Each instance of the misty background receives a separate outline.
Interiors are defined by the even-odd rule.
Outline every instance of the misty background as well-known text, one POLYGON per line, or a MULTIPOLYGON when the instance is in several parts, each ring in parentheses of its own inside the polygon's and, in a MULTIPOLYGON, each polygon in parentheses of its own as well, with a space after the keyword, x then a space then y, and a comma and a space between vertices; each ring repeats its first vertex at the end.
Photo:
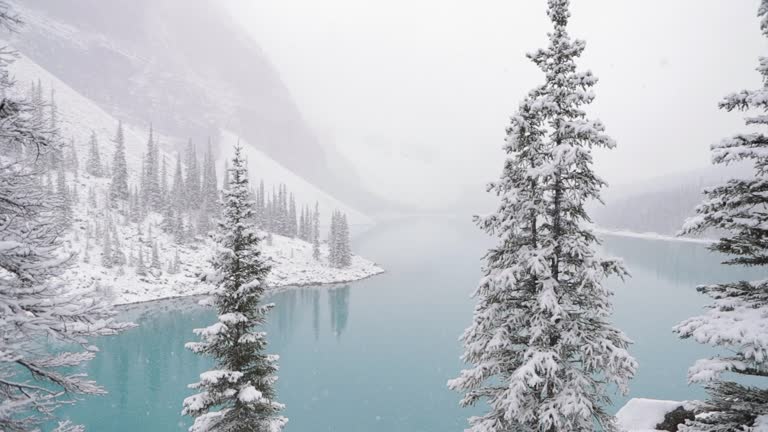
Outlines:
MULTIPOLYGON (((13 1, 28 23, 12 45, 116 117, 139 124, 151 123, 164 134, 201 142, 228 129, 306 180, 370 215, 440 211, 468 215, 490 209, 494 200, 484 192, 483 184, 497 178, 505 156, 501 150, 509 115, 530 88, 544 82, 540 72, 524 55, 544 45, 549 25, 544 2, 395 0, 387 2, 284 0, 195 0, 75 0, 77 7, 54 0, 13 1)), ((671 233, 699 200, 700 188, 724 176, 709 165, 709 145, 744 128, 740 116, 719 111, 716 103, 728 93, 760 85, 756 57, 767 48, 756 23, 757 0, 595 1, 573 2, 571 34, 588 42, 579 66, 593 71, 600 79, 590 112, 605 123, 618 148, 596 154, 596 170, 613 186, 605 195, 608 207, 596 210, 598 222, 609 227, 671 233)))

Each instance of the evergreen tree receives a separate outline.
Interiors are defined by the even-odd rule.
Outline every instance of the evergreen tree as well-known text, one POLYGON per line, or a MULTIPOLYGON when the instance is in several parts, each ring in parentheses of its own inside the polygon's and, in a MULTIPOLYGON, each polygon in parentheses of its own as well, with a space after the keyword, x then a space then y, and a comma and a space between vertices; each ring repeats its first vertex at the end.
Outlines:
POLYGON ((339 248, 339 214, 338 210, 334 210, 331 217, 331 223, 329 229, 328 242, 327 240, 329 251, 329 264, 333 267, 340 267, 339 248))
POLYGON ((266 227, 266 212, 265 193, 264 182, 261 178, 257 192, 257 198, 256 202, 257 216, 258 226, 263 229, 266 227))
POLYGON ((86 163, 86 172, 92 176, 97 177, 101 177, 103 174, 103 167, 100 156, 99 147, 97 139, 95 132, 92 131, 90 139, 88 159, 86 163))
MULTIPOLYGON (((111 320, 114 315, 93 293, 62 284, 60 276, 69 266, 73 257, 62 250, 61 235, 64 229, 56 216, 55 204, 43 187, 42 178, 51 168, 45 158, 37 158, 39 148, 60 152, 60 144, 51 138, 47 126, 33 120, 37 108, 31 101, 10 95, 19 94, 17 90, 7 92, 0 127, 0 244, 4 244, 0 251, 0 329, 0 377, 0 430, 11 432, 39 430, 54 418, 58 407, 76 400, 78 396, 103 394, 104 390, 96 383, 76 371, 95 355, 90 337, 119 333, 125 326, 111 320)), ((0 5, 0 26, 7 27, 19 22, 7 3, 0 5)), ((0 54, 0 77, 7 76, 7 66, 12 60, 6 53, 0 54)), ((80 428, 69 424, 60 424, 57 430, 74 432, 80 428)), ((1 81, 0 86, 10 85, 7 81, 1 81)))
POLYGON ((582 107, 595 97, 589 89, 597 82, 590 72, 576 72, 575 59, 583 52, 584 42, 570 39, 567 30, 569 0, 548 0, 548 14, 555 27, 549 35, 549 47, 528 55, 545 73, 546 83, 529 92, 507 130, 506 159, 500 180, 490 187, 502 200, 496 213, 478 220, 480 227, 499 238, 499 244, 487 253, 483 279, 475 294, 477 302, 472 323, 462 336, 465 348, 463 359, 471 365, 448 385, 464 394, 462 406, 484 401, 489 409, 484 414, 470 419, 470 430, 480 432, 513 431, 577 432, 599 430, 618 431, 614 418, 606 412, 608 385, 615 385, 624 392, 638 365, 627 351, 630 340, 609 324, 611 291, 603 285, 607 277, 627 275, 619 260, 602 258, 597 251, 597 239, 584 223, 589 221, 583 205, 589 200, 598 200, 603 182, 591 171, 591 147, 614 147, 614 142, 604 134, 601 122, 587 120, 582 107))
MULTIPOLYGON (((761 431, 759 417, 768 415, 768 388, 764 380, 768 375, 768 342, 765 331, 768 326, 768 281, 738 281, 699 286, 698 291, 711 297, 715 301, 704 314, 687 319, 674 328, 682 338, 692 338, 698 342, 721 348, 719 354, 711 358, 697 361, 689 371, 689 382, 705 384, 710 398, 697 406, 698 415, 695 420, 679 428, 682 432, 761 431), (739 375, 746 377, 762 377, 764 381, 755 387, 736 382, 739 375), (724 377, 725 373, 736 374, 724 377)), ((766 194, 768 136, 760 132, 733 135, 712 146, 713 163, 725 165, 749 160, 754 168, 754 177, 742 179, 731 179, 720 185, 705 190, 706 199, 696 209, 697 215, 686 222, 681 234, 698 234, 712 228, 724 233, 718 242, 711 245, 709 249, 731 257, 722 264, 750 267, 768 265, 768 215, 764 212, 768 202, 766 194)), ((768 126, 768 118, 764 115, 768 110, 768 59, 761 57, 758 72, 763 76, 763 86, 754 90, 744 90, 727 96, 719 105, 726 111, 757 111, 764 114, 747 117, 747 125, 768 126)), ((763 35, 768 37, 768 0, 762 0, 758 13, 763 35)))
POLYGON ((210 217, 214 217, 218 210, 219 197, 218 196, 218 189, 216 176, 215 161, 210 141, 209 139, 207 151, 204 161, 203 173, 202 198, 206 214, 210 217))
POLYGON ((114 263, 113 262, 112 236, 112 234, 108 225, 104 230, 103 234, 101 262, 103 267, 108 268, 112 268, 114 263))
POLYGON ((147 276, 147 270, 144 259, 143 245, 140 243, 138 247, 138 255, 135 273, 139 276, 147 276))
POLYGON ((222 188, 226 191, 229 187, 229 170, 228 161, 225 161, 224 171, 223 184, 222 188))
POLYGON ((117 231, 113 224, 112 238, 113 236, 112 247, 112 263, 117 266, 121 267, 127 264, 126 257, 121 243, 117 231))
POLYGON ((152 242, 151 258, 150 267, 154 269, 161 269, 161 264, 158 251, 157 241, 152 242))
POLYGON ((186 202, 185 198, 186 194, 186 185, 185 187, 182 171, 181 158, 179 154, 177 154, 177 158, 172 189, 171 191, 172 197, 171 197, 174 209, 177 214, 183 211, 186 207, 186 202))
POLYGON ((142 182, 143 205, 146 211, 160 211, 163 206, 159 178, 159 146, 155 139, 152 126, 150 126, 149 136, 147 144, 147 151, 144 157, 144 178, 142 182))
POLYGON ((348 222, 346 215, 342 213, 339 218, 338 244, 338 266, 341 268, 345 268, 351 266, 351 251, 348 222))
POLYGON ((302 240, 307 241, 306 232, 306 207, 302 207, 301 213, 299 217, 299 238, 302 240))
POLYGON ((95 191, 93 187, 89 185, 88 196, 88 203, 91 208, 96 208, 97 205, 95 191))
POLYGON ((178 251, 178 247, 175 251, 174 257, 170 264, 169 265, 168 273, 171 274, 178 274, 180 270, 180 259, 178 251))
POLYGON ((113 157, 109 199, 110 204, 113 208, 117 207, 118 203, 127 200, 129 196, 127 162, 126 164, 124 134, 121 120, 118 124, 116 134, 113 140, 115 144, 115 151, 113 157))
POLYGON ((65 154, 65 165, 68 170, 73 173, 74 177, 77 178, 79 174, 79 160, 77 154, 76 147, 73 140, 70 141, 65 154))
POLYGON ((288 237, 296 237, 298 233, 297 220, 297 212, 294 194, 291 192, 290 196, 288 216, 288 237))
POLYGON ((163 215, 168 216, 173 207, 170 203, 169 194, 169 190, 167 176, 167 166, 166 157, 162 156, 161 168, 160 177, 160 185, 161 209, 163 215))
POLYGON ((316 261, 320 259, 320 252, 319 229, 319 203, 316 202, 315 209, 312 220, 312 233, 313 253, 313 257, 316 261))
POLYGON ((69 189, 66 183, 66 175, 65 175, 63 163, 60 160, 57 175, 56 196, 60 210, 61 224, 66 228, 71 227, 74 218, 73 215, 72 200, 70 196, 69 189))
POLYGON ((183 414, 195 417, 195 422, 190 430, 194 432, 217 431, 280 431, 288 420, 278 415, 283 405, 275 401, 274 383, 277 378, 277 356, 264 354, 267 342, 265 332, 255 330, 264 324, 266 315, 273 305, 260 305, 265 290, 264 281, 269 269, 259 250, 259 235, 250 221, 253 216, 253 202, 248 199, 248 178, 240 147, 236 146, 229 187, 225 194, 224 211, 217 238, 220 248, 212 263, 216 272, 214 302, 218 312, 218 322, 209 327, 195 330, 203 342, 188 343, 186 347, 196 353, 215 357, 217 369, 200 374, 200 381, 191 386, 201 392, 185 399, 183 414))
POLYGON ((194 211, 200 207, 200 176, 198 168, 198 163, 196 149, 191 140, 190 140, 187 147, 186 162, 186 177, 185 181, 186 191, 185 195, 186 199, 187 208, 194 211))

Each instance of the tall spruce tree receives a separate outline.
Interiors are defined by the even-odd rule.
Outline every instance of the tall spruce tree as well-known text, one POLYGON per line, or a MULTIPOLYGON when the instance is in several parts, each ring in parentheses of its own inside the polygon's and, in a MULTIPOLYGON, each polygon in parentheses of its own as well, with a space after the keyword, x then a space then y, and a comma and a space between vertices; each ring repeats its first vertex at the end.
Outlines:
POLYGON ((94 131, 92 131, 89 144, 89 149, 88 158, 86 164, 86 172, 92 176, 97 177, 101 177, 103 174, 103 165, 102 165, 97 137, 94 131))
POLYGON ((212 262, 216 275, 213 282, 218 285, 213 298, 219 317, 215 324, 195 331, 203 341, 188 343, 187 348, 199 354, 215 357, 217 369, 200 374, 200 381, 191 386, 201 392, 185 399, 183 413, 195 417, 194 425, 189 429, 194 432, 217 431, 279 431, 288 420, 278 415, 283 405, 275 401, 274 383, 277 378, 277 356, 263 353, 267 345, 265 332, 256 330, 265 323, 267 313, 274 305, 260 305, 265 289, 264 280, 270 269, 260 252, 260 238, 252 221, 254 204, 249 198, 247 170, 238 145, 232 164, 229 187, 225 194, 224 210, 217 237, 220 250, 212 262))
POLYGON ((288 237, 296 237, 298 233, 297 218, 297 212, 295 198, 292 192, 289 199, 288 222, 288 237))
POLYGON ((65 165, 67 169, 73 173, 75 178, 77 178, 79 174, 79 162, 76 147, 72 138, 69 143, 65 152, 65 165))
POLYGON ((351 259, 352 255, 351 252, 349 228, 346 214, 341 213, 339 217, 338 240, 338 267, 343 268, 349 267, 351 264, 351 259))
POLYGON ((554 25, 549 46, 528 56, 545 74, 547 83, 532 90, 522 102, 507 131, 506 159, 500 180, 489 187, 502 200, 496 213, 478 220, 481 228, 499 238, 499 244, 487 253, 483 277, 475 295, 477 302, 472 323, 461 337, 466 350, 462 358, 471 366, 448 384, 450 388, 464 393, 463 406, 485 401, 488 411, 469 420, 471 432, 513 431, 570 432, 595 431, 596 424, 604 431, 618 430, 613 417, 606 410, 608 385, 615 385, 624 392, 638 365, 626 350, 630 342, 622 332, 609 324, 611 291, 603 284, 610 275, 623 277, 627 274, 620 261, 599 256, 596 237, 583 223, 589 221, 583 205, 589 200, 598 199, 603 182, 591 171, 591 147, 614 147, 614 142, 604 134, 602 123, 588 120, 581 107, 591 102, 594 96, 589 89, 597 82, 590 72, 576 72, 575 59, 583 52, 584 42, 571 39, 566 31, 569 15, 568 0, 548 0, 548 14, 554 25))
POLYGON ((186 199, 187 208, 191 210, 197 210, 200 206, 200 176, 197 157, 196 148, 190 139, 188 144, 185 161, 186 165, 186 177, 185 181, 186 191, 185 195, 186 199))
POLYGON ((112 207, 117 207, 118 203, 128 200, 129 191, 128 186, 128 173, 125 152, 125 146, 122 122, 120 121, 118 124, 114 140, 115 146, 115 151, 113 156, 112 169, 112 177, 110 185, 110 198, 109 202, 112 207))
POLYGON ((210 140, 209 140, 206 154, 204 160, 203 172, 202 197, 205 213, 209 219, 215 216, 218 211, 219 201, 217 181, 216 175, 215 160, 210 140))
POLYGON ((66 180, 66 176, 63 162, 61 158, 58 158, 58 163, 56 187, 56 199, 60 212, 60 223, 66 228, 71 227, 74 218, 73 213, 73 205, 71 195, 66 180))
POLYGON ((149 135, 147 143, 147 151, 144 157, 144 178, 142 182, 142 188, 143 204, 146 211, 160 211, 162 208, 162 201, 159 177, 159 145, 154 136, 153 126, 150 126, 149 135))
MULTIPOLYGON (((689 370, 688 381, 706 385, 709 399, 697 406, 698 415, 694 421, 678 428, 681 432, 757 431, 768 430, 768 388, 764 380, 768 375, 768 339, 765 332, 768 327, 768 281, 741 281, 699 286, 696 290, 711 297, 715 302, 701 315, 687 319, 674 328, 681 338, 692 338, 698 342, 721 348, 720 353, 711 358, 698 360, 689 370), (762 377, 762 382, 758 381, 752 386, 737 381, 739 377, 762 377), (736 376, 722 376, 729 372, 736 376)), ((748 161, 754 168, 754 177, 745 179, 731 179, 720 185, 704 191, 706 198, 696 209, 697 215, 686 222, 681 234, 698 234, 712 228, 724 233, 722 238, 710 246, 711 250, 730 256, 723 264, 750 267, 768 265, 768 197, 766 190, 768 179, 768 138, 763 131, 733 135, 712 146, 712 159, 715 164, 727 164, 748 161)), ((761 56, 757 70, 763 76, 763 86, 754 90, 744 90, 727 96, 719 105, 726 111, 755 111, 763 113, 746 118, 746 125, 766 127, 768 122, 768 59, 761 56)), ((762 0, 758 11, 763 35, 768 37, 768 0, 762 0)))
POLYGON ((184 210, 186 206, 186 202, 185 198, 186 194, 186 187, 184 183, 181 160, 181 156, 177 153, 176 165, 171 193, 172 197, 171 198, 175 213, 178 214, 184 210))
POLYGON ((320 203, 316 202, 314 212, 312 216, 312 235, 313 253, 313 257, 316 261, 320 259, 320 247, 319 220, 320 215, 319 212, 319 204, 320 203))

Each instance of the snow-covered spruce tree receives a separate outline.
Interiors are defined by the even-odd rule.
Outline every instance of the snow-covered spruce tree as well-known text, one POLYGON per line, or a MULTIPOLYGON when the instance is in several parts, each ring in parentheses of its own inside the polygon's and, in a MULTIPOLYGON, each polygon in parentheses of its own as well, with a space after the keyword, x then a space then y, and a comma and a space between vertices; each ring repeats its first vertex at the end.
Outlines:
POLYGON ((314 212, 312 216, 312 233, 313 255, 313 259, 316 261, 320 259, 319 220, 320 215, 319 212, 319 203, 316 202, 314 212))
POLYGON ((99 146, 96 134, 92 131, 89 144, 89 150, 88 157, 85 168, 87 173, 95 177, 99 177, 103 175, 103 166, 101 160, 99 149, 99 146))
MULTIPOLYGON (((679 429, 686 432, 703 432, 756 431, 768 426, 768 389, 765 385, 768 370, 768 280, 755 281, 736 281, 697 287, 698 291, 713 298, 714 302, 704 314, 687 319, 674 328, 681 338, 692 338, 698 342, 720 347, 723 354, 697 361, 689 371, 689 381, 706 385, 710 398, 698 406, 700 417, 679 429), (735 382, 738 375, 746 377, 762 377, 762 387, 750 386, 735 382), (731 378, 722 376, 727 373, 736 374, 731 378)), ((754 168, 754 177, 745 179, 731 179, 723 184, 704 191, 706 198, 696 209, 697 215, 687 221, 680 234, 699 234, 711 228, 726 233, 718 242, 711 245, 709 249, 731 256, 724 264, 752 267, 768 265, 768 168, 768 136, 761 132, 734 135, 712 146, 714 164, 726 164, 749 160, 754 168)), ((764 86, 754 90, 745 90, 730 95, 720 102, 720 108, 730 112, 754 110, 763 113, 746 118, 747 125, 768 126, 768 59, 761 56, 757 70, 763 77, 764 86)), ((758 11, 763 34, 768 37, 768 0, 763 0, 758 11)))
POLYGON ((289 233, 288 233, 290 237, 297 237, 298 233, 297 218, 297 211, 296 207, 295 196, 291 192, 289 201, 288 222, 289 233))
POLYGON ((159 270, 161 269, 161 263, 159 255, 157 241, 152 242, 151 256, 150 267, 154 269, 159 270))
POLYGON ((177 153, 176 165, 174 173, 173 183, 171 189, 171 199, 174 210, 177 214, 185 210, 186 202, 185 196, 186 194, 186 187, 184 183, 181 160, 180 154, 177 153))
POLYGON ((138 254, 135 272, 138 276, 147 276, 147 269, 145 264, 144 255, 144 251, 143 244, 140 242, 138 246, 138 254))
POLYGON ((144 157, 142 187, 143 206, 146 212, 153 211, 159 212, 163 205, 160 188, 159 175, 159 156, 158 143, 154 136, 153 126, 150 126, 149 137, 147 143, 147 151, 144 157))
POLYGON ((329 231, 326 242, 328 246, 328 262, 332 267, 336 267, 337 257, 336 239, 337 223, 337 210, 334 210, 331 215, 331 219, 329 227, 329 231))
POLYGON ((72 172, 75 178, 77 178, 79 173, 79 162, 75 144, 73 139, 71 139, 65 151, 65 166, 68 171, 72 172))
POLYGON ((102 251, 101 262, 103 267, 108 268, 112 268, 114 264, 113 260, 114 258, 112 244, 112 238, 113 236, 109 225, 108 224, 104 231, 104 237, 102 243, 102 251))
POLYGON ((122 122, 120 121, 118 124, 114 140, 115 146, 115 151, 113 156, 112 169, 112 176, 110 186, 109 202, 112 207, 116 207, 120 203, 127 200, 129 195, 128 182, 128 174, 125 153, 125 146, 122 122))
POLYGON ((213 154, 212 146, 209 139, 206 155, 204 160, 202 192, 203 208, 205 213, 209 219, 217 217, 219 202, 219 196, 215 165, 215 158, 213 154))
POLYGON ((481 416, 469 418, 471 432, 515 431, 564 432, 594 431, 597 423, 603 432, 618 430, 614 420, 605 409, 610 402, 607 386, 615 385, 624 392, 638 365, 626 350, 630 342, 622 332, 609 324, 611 291, 602 284, 609 275, 626 276, 626 272, 619 260, 601 258, 596 251, 597 239, 583 224, 589 221, 584 206, 588 199, 598 199, 602 182, 592 171, 591 147, 614 147, 613 141, 604 134, 601 123, 588 120, 580 107, 594 99, 589 88, 597 82, 590 72, 577 73, 574 61, 584 50, 584 42, 572 39, 567 35, 568 0, 548 0, 548 14, 554 25, 549 47, 528 55, 546 74, 546 83, 532 90, 521 103, 507 130, 506 158, 500 180, 488 187, 502 200, 496 213, 477 220, 482 229, 500 239, 498 245, 487 252, 483 277, 475 294, 477 300, 473 320, 461 338, 466 349, 462 359, 472 365, 448 384, 450 388, 464 393, 463 406, 486 402, 489 410, 481 416))
POLYGON ((260 305, 265 289, 263 282, 270 269, 260 253, 260 238, 252 222, 253 202, 249 200, 248 175, 239 145, 237 146, 230 171, 230 184, 225 193, 223 216, 217 235, 218 250, 212 262, 215 272, 212 283, 218 284, 212 297, 219 314, 218 321, 209 327, 194 330, 203 340, 186 344, 195 353, 209 355, 215 358, 217 369, 201 373, 199 382, 190 386, 201 392, 185 399, 183 414, 196 417, 194 424, 189 430, 193 432, 219 431, 238 432, 264 431, 275 432, 281 430, 287 419, 278 415, 283 405, 275 401, 274 383, 277 378, 277 356, 265 354, 266 334, 256 329, 266 321, 266 315, 273 305, 260 305))
POLYGON ((187 147, 185 163, 186 163, 186 176, 185 183, 186 191, 185 195, 187 208, 194 211, 200 207, 200 175, 198 167, 198 162, 196 148, 190 139, 187 147))
POLYGON ((339 244, 338 257, 339 261, 337 265, 341 268, 345 268, 351 266, 351 251, 349 231, 348 221, 345 213, 340 213, 338 239, 339 244))
MULTIPOLYGON (((56 196, 59 209, 60 222, 64 228, 68 228, 72 225, 74 217, 73 214, 72 201, 68 187, 66 183, 66 177, 63 163, 59 157, 58 162, 56 190, 56 196)), ((52 154, 56 152, 51 152, 52 154)))

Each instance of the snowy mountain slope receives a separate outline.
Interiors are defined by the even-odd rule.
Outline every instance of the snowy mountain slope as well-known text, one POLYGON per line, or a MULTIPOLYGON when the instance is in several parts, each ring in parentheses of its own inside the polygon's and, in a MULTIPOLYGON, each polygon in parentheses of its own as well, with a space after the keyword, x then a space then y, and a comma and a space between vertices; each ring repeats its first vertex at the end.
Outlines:
MULTIPOLYGON (((66 173, 67 184, 77 186, 79 200, 73 206, 74 218, 73 229, 66 237, 66 249, 76 254, 72 269, 64 277, 75 287, 97 286, 105 296, 120 304, 187 295, 203 294, 211 287, 199 283, 200 276, 209 271, 208 259, 215 247, 211 240, 198 235, 196 241, 177 245, 171 235, 160 231, 162 216, 153 213, 140 224, 130 222, 123 216, 105 210, 109 179, 91 177, 83 168, 88 151, 91 130, 98 136, 102 161, 111 162, 115 146, 112 141, 118 121, 91 101, 74 90, 25 56, 21 55, 9 68, 18 85, 16 91, 26 92, 27 83, 40 81, 47 90, 54 88, 60 134, 66 140, 72 136, 80 162, 79 177, 66 173), (114 227, 118 243, 127 257, 128 265, 105 268, 101 261, 104 239, 96 233, 105 231, 108 219, 114 227), (139 275, 135 269, 138 253, 145 257, 144 262, 148 267, 153 245, 157 246, 159 267, 148 270, 148 275, 139 275), (180 260, 180 272, 172 275, 168 270, 177 252, 180 260), (88 202, 87 193, 91 188, 94 192, 95 205, 88 202)), ((327 262, 327 247, 321 246, 322 255, 319 261, 312 259, 312 246, 304 241, 274 235, 272 244, 263 243, 264 253, 274 267, 267 281, 272 286, 300 285, 343 282, 364 278, 384 271, 365 258, 354 256, 350 267, 343 269, 331 268, 327 262)), ((333 208, 343 209, 357 223, 369 223, 370 219, 313 186, 262 153, 254 150, 249 155, 267 184, 286 183, 291 191, 296 191, 298 203, 320 201, 321 212, 330 214, 333 208)), ((126 124, 124 129, 130 185, 137 183, 142 164, 142 152, 146 147, 148 129, 126 124)), ((171 152, 161 151, 169 163, 169 183, 175 156, 171 152)), ((165 144, 184 140, 166 136, 158 139, 165 144)), ((222 182, 224 161, 220 157, 218 174, 222 182)), ((226 135, 227 145, 237 140, 234 136, 226 135)), ((46 101, 50 101, 50 94, 44 94, 46 101)))
POLYGON ((369 209, 383 205, 383 200, 373 196, 364 189, 354 169, 333 146, 322 146, 302 116, 297 103, 258 44, 233 18, 224 0, 110 0, 8 0, 25 23, 17 34, 9 36, 14 47, 113 116, 130 124, 147 125, 152 121, 156 130, 168 135, 190 137, 196 142, 202 142, 209 136, 216 136, 224 129, 232 130, 252 145, 317 187, 360 208, 369 209))
MULTIPOLYGON (((99 140, 102 161, 110 162, 114 149, 113 139, 118 121, 92 101, 79 93, 24 55, 19 54, 18 59, 9 68, 19 87, 23 91, 30 83, 39 79, 46 89, 54 88, 60 123, 61 135, 66 138, 73 138, 81 161, 87 155, 91 131, 95 132, 99 140)), ((252 147, 246 141, 242 140, 246 153, 249 157, 254 185, 262 178, 268 190, 274 185, 285 183, 290 191, 296 194, 297 204, 318 202, 320 206, 321 224, 328 224, 332 210, 338 209, 348 214, 352 225, 373 224, 372 218, 335 198, 307 181, 268 156, 263 152, 252 147)), ((125 124, 126 157, 129 170, 129 177, 134 180, 138 178, 142 162, 142 156, 148 137, 148 130, 144 127, 125 124)), ((224 158, 231 159, 233 145, 239 140, 232 132, 224 131, 219 139, 222 150, 217 160, 217 171, 220 184, 223 178, 224 158)), ((170 149, 188 140, 181 137, 160 136, 161 155, 166 157, 170 176, 177 156, 170 149)), ((51 96, 45 94, 46 100, 51 96)))

